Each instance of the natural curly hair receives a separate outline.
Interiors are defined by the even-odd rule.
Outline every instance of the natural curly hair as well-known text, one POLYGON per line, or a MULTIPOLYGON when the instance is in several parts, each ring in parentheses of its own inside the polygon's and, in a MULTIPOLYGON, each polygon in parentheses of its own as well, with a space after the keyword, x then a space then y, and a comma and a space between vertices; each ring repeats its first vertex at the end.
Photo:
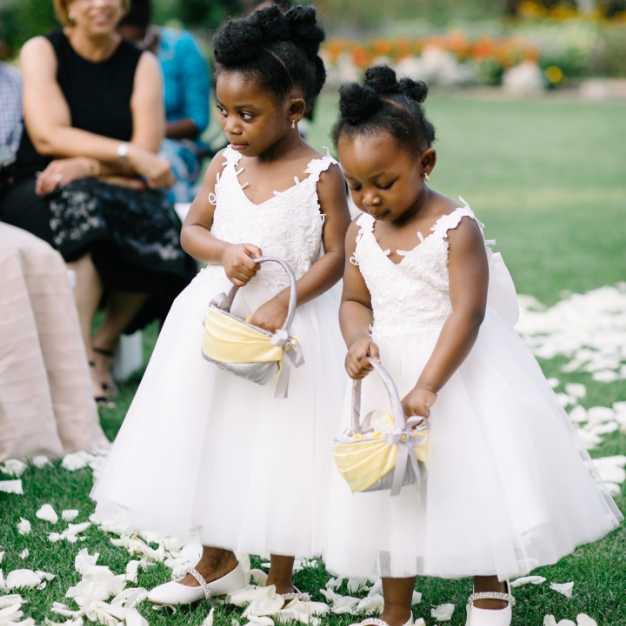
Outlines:
POLYGON ((366 72, 363 84, 352 83, 342 86, 340 90, 340 117, 333 130, 333 138, 336 145, 343 133, 351 136, 362 133, 373 134, 382 131, 388 132, 407 148, 417 151, 430 147, 435 140, 435 129, 426 117, 421 105, 425 100, 429 90, 426 83, 405 78, 398 81, 395 71, 387 66, 370 67, 366 72))
POLYGON ((314 7, 294 6, 285 13, 275 6, 258 11, 246 17, 229 20, 220 30, 214 39, 214 55, 217 63, 216 76, 222 71, 241 71, 253 75, 279 97, 284 97, 294 85, 302 88, 306 104, 310 105, 323 87, 326 77, 324 65, 319 55, 320 44, 324 39, 324 32, 318 23, 314 7))
MULTIPOLYGON (((53 0, 53 5, 55 14, 60 23, 65 26, 71 26, 71 21, 69 17, 69 8, 74 0, 53 0)), ((124 14, 129 12, 131 0, 119 0, 124 14)))

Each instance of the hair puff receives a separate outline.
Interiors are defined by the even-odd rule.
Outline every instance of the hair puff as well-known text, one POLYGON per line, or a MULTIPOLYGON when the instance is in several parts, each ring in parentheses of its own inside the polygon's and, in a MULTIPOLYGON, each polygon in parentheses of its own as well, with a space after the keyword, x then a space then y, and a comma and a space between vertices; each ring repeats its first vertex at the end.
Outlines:
POLYGON ((314 57, 318 55, 320 45, 324 40, 325 36, 324 32, 317 23, 317 17, 315 9, 310 6, 294 6, 284 14, 291 30, 291 37, 294 43, 305 51, 309 56, 314 57))
POLYGON ((366 70, 363 84, 370 88, 378 94, 383 95, 395 94, 399 93, 399 84, 397 80, 396 73, 391 67, 382 65, 371 67, 366 70))
POLYGON ((421 104, 425 101, 428 94, 428 85, 423 81, 415 81, 409 78, 404 78, 399 81, 398 86, 399 92, 421 104))
POLYGON ((356 83, 341 86, 340 93, 340 103, 339 105, 341 118, 353 125, 359 125, 366 121, 377 113, 383 107, 383 101, 375 91, 370 86, 363 86, 356 83))

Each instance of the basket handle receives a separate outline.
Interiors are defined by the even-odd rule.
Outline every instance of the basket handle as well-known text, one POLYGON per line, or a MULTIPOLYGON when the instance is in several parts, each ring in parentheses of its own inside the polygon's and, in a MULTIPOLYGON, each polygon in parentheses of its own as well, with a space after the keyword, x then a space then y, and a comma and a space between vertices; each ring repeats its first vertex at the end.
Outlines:
MULTIPOLYGON (((296 278, 290 266, 284 261, 278 258, 269 256, 262 256, 252 260, 259 264, 268 263, 275 263, 281 266, 289 280, 289 287, 290 291, 288 308, 288 312, 285 321, 280 330, 284 330, 288 333, 295 315, 297 304, 297 297, 296 278)), ((229 312, 239 289, 237 286, 233 286, 227 294, 222 306, 220 307, 229 312)))
MULTIPOLYGON (((392 410, 395 422, 395 427, 397 431, 404 430, 407 426, 406 417, 403 410, 400 397, 394 381, 389 373, 378 360, 372 359, 368 359, 377 375, 381 378, 387 392, 389 403, 392 410)), ((362 380, 354 380, 352 390, 352 433, 362 433, 363 431, 361 420, 361 400, 362 380)))

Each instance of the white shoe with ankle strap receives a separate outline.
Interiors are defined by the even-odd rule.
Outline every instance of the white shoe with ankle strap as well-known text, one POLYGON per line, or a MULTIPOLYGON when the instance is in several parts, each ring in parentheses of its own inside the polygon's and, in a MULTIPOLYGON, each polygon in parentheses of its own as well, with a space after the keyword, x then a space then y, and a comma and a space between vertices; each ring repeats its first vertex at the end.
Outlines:
POLYGON ((150 602, 167 605, 187 605, 215 596, 226 595, 247 586, 247 576, 239 563, 232 571, 220 578, 207 583, 203 576, 194 568, 189 568, 188 573, 198 582, 198 586, 190 586, 174 581, 159 585, 150 591, 147 598, 150 602))
POLYGON ((511 593, 508 580, 506 583, 507 592, 473 592, 468 599, 467 608, 467 615, 466 626, 510 626, 512 618, 512 608, 515 604, 515 599, 511 593), (509 603, 504 609, 484 609, 474 606, 474 601, 484 599, 499 600, 509 603))
MULTIPOLYGON (((379 618, 367 618, 359 622, 358 622, 349 626, 389 626, 389 624, 383 620, 379 618)), ((413 620, 411 616, 408 621, 403 626, 413 626, 413 620)))

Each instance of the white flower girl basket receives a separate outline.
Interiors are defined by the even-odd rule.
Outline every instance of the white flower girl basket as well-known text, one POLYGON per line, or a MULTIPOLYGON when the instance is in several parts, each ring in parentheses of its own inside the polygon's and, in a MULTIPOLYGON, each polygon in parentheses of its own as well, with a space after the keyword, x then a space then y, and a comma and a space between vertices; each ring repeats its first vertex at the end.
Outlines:
POLYGON ((424 474, 428 448, 428 426, 425 418, 415 417, 406 419, 395 383, 385 368, 377 360, 369 360, 375 372, 381 379, 387 391, 391 412, 372 411, 361 419, 361 380, 354 380, 352 394, 352 428, 336 439, 335 452, 335 464, 353 492, 360 492, 390 490, 390 495, 398 495, 403 486, 419 482, 424 474), (377 423, 383 424, 383 428, 372 428, 372 420, 377 413, 377 423))
POLYGON ((287 317, 282 327, 273 333, 249 323, 230 312, 238 289, 234 287, 227 293, 220 294, 211 301, 204 323, 204 332, 202 346, 202 354, 206 360, 238 376, 259 384, 264 385, 276 378, 275 397, 287 397, 289 378, 289 363, 298 368, 304 361, 297 338, 290 336, 290 330, 296 311, 297 301, 295 276, 287 263, 275 257, 259 257, 255 262, 262 263, 278 263, 288 276, 290 293, 287 317))

